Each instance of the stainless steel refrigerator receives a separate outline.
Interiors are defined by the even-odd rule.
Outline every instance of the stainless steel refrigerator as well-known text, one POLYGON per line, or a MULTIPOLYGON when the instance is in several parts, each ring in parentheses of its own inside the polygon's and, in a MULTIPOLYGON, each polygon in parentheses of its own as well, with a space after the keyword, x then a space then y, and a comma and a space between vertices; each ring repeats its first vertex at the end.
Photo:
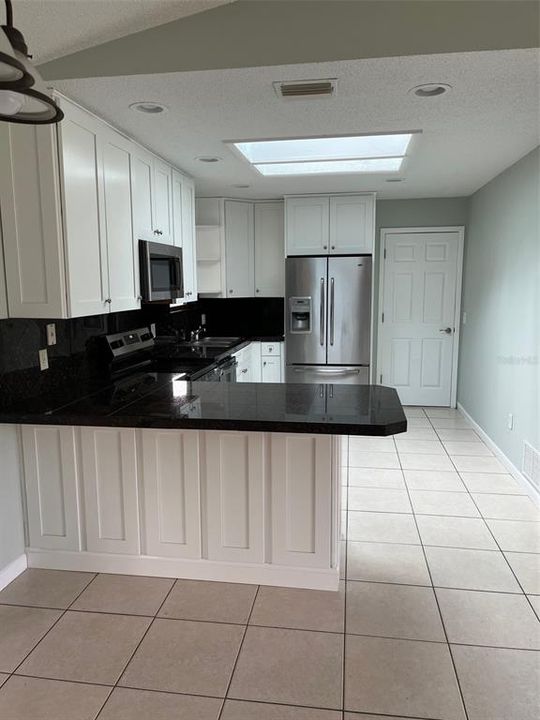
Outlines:
POLYGON ((286 372, 287 382, 368 384, 370 380, 372 256, 331 257, 295 257, 286 259, 286 372))

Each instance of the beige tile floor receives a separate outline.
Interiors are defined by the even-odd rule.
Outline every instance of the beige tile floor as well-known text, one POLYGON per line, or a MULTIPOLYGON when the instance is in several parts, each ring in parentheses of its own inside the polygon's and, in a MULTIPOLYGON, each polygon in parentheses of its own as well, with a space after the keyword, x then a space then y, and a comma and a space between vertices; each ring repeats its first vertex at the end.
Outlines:
POLYGON ((340 591, 336 593, 218 583, 52 571, 29 570, 0 593, 0 720, 393 720, 537 720, 540 697, 540 515, 534 504, 458 412, 442 408, 409 408, 410 430, 394 438, 349 438, 343 453, 343 565, 340 591))

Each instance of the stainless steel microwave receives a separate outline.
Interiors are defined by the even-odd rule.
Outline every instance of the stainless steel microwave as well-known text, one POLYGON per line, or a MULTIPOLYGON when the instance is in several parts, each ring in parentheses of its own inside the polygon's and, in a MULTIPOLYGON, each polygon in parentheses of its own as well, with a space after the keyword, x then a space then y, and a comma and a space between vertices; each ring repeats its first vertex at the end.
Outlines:
POLYGON ((182 249, 174 246, 139 239, 140 277, 142 298, 144 302, 169 301, 184 297, 183 282, 182 249))

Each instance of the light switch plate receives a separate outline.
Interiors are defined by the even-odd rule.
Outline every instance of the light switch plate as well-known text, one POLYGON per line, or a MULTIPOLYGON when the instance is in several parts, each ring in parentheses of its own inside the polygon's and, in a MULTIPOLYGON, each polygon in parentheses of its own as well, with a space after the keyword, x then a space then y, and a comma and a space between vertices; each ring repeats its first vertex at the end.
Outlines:
POLYGON ((56 324, 52 323, 51 324, 47 324, 46 328, 47 332, 47 345, 50 346, 56 345, 57 340, 56 339, 56 330, 55 325, 56 324))
POLYGON ((47 349, 42 349, 40 350, 39 351, 39 358, 40 370, 43 371, 48 369, 49 367, 48 356, 47 349))

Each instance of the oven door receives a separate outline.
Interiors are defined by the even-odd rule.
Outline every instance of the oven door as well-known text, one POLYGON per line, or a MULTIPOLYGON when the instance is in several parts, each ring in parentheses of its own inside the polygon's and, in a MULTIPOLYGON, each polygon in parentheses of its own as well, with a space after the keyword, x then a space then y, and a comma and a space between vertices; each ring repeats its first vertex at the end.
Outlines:
POLYGON ((169 301, 183 297, 183 282, 182 249, 174 246, 140 240, 139 244, 140 250, 140 264, 141 292, 144 302, 169 301))

